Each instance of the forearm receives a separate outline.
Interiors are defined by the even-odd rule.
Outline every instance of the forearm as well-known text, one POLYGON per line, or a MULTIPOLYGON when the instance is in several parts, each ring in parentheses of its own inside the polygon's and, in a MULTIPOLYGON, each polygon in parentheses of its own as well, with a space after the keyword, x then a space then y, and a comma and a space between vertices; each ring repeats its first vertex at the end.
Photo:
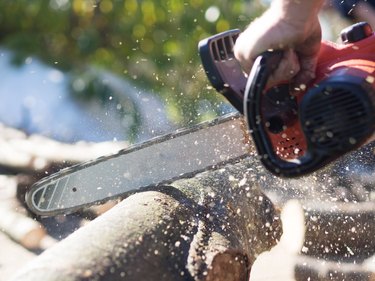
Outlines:
POLYGON ((275 10, 280 12, 281 16, 287 21, 291 23, 296 22, 305 22, 307 23, 318 15, 319 11, 323 4, 325 0, 273 0, 271 5, 271 9, 275 9, 275 10))

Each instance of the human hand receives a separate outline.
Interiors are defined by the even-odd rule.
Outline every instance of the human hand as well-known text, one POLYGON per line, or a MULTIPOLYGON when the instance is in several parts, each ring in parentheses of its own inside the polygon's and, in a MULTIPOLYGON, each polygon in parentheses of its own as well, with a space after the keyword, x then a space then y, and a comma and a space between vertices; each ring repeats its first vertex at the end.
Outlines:
POLYGON ((277 69, 271 77, 272 81, 291 80, 295 87, 303 89, 311 80, 315 78, 315 70, 317 62, 317 58, 321 42, 321 28, 318 18, 318 14, 322 1, 300 0, 298 3, 291 0, 274 0, 270 8, 260 17, 250 24, 248 28, 239 36, 234 47, 234 54, 241 64, 245 72, 249 73, 256 57, 260 54, 270 49, 280 49, 285 51, 282 59, 277 69))

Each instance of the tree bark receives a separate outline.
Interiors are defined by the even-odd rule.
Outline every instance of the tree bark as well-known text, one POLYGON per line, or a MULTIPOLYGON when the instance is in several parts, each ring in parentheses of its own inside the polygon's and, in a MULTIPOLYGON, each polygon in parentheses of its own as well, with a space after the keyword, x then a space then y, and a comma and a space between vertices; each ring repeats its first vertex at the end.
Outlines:
POLYGON ((281 226, 278 212, 270 201, 259 189, 258 180, 250 170, 254 168, 254 161, 249 158, 236 164, 227 165, 221 169, 202 173, 190 179, 182 179, 167 185, 150 188, 129 197, 108 211, 40 255, 17 274, 11 281, 23 281, 42 280, 47 281, 112 280, 248 280, 251 267, 256 257, 262 252, 270 249, 279 240, 281 233, 281 226))

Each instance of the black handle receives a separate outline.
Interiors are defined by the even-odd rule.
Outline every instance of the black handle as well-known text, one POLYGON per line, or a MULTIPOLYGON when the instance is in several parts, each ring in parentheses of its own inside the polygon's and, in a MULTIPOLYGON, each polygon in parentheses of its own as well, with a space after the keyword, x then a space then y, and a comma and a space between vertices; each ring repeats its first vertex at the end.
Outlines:
POLYGON ((264 120, 263 119, 261 107, 265 89, 270 76, 280 63, 283 55, 283 51, 278 50, 276 51, 268 51, 260 55, 255 61, 249 76, 245 90, 244 103, 244 113, 248 123, 252 137, 261 160, 264 166, 270 171, 278 176, 293 177, 299 176, 315 170, 321 164, 324 159, 318 155, 313 155, 308 151, 302 156, 292 161, 284 160, 278 157, 268 135, 264 120))

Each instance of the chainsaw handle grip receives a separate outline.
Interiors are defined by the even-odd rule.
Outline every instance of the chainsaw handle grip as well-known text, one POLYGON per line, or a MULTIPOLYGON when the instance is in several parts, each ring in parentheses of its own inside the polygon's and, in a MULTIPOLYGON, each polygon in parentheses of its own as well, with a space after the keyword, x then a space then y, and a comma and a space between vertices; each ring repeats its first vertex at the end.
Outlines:
POLYGON ((277 68, 280 63, 283 56, 283 50, 276 50, 274 51, 268 51, 264 52, 258 56, 255 60, 252 68, 249 74, 245 90, 244 103, 244 111, 245 117, 247 114, 248 100, 249 102, 253 101, 255 96, 259 93, 261 94, 266 87, 269 78, 277 68))

